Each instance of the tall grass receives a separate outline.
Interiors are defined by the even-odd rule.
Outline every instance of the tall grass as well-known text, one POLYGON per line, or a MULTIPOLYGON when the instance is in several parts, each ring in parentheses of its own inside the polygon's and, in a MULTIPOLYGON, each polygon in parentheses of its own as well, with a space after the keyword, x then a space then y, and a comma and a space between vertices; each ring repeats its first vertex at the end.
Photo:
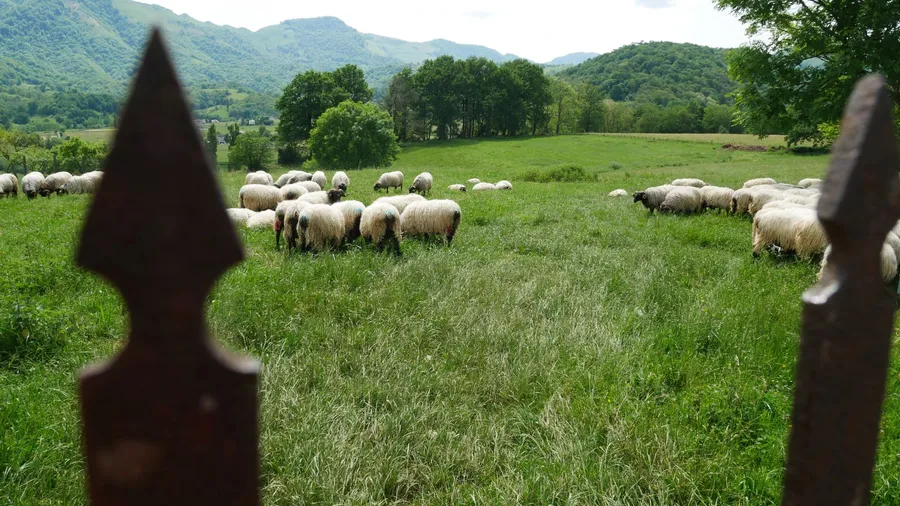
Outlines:
MULTIPOLYGON (((828 158, 723 151, 707 144, 592 136, 522 140, 439 142, 407 147, 396 164, 410 182, 417 172, 428 170, 436 177, 433 198, 455 198, 463 209, 462 225, 451 248, 410 241, 399 259, 356 245, 341 254, 287 256, 275 251, 272 232, 239 230, 248 259, 222 277, 208 300, 210 331, 227 346, 262 360, 261 415, 262 484, 266 504, 402 503, 427 504, 777 504, 789 421, 802 292, 815 281, 815 263, 750 257, 750 221, 721 215, 652 216, 630 200, 604 197, 613 188, 637 189, 687 176, 734 187, 750 177, 771 176, 786 182, 823 175, 828 158), (596 181, 531 183, 522 179, 530 171, 547 171, 566 164, 577 164, 596 181), (472 177, 512 180, 514 191, 457 194, 444 189, 472 177)), ((88 198, 0 199, 0 470, 0 494, 10 504, 85 504, 74 374, 86 364, 115 354, 126 331, 126 314, 116 290, 71 264, 88 198)), ((875 481, 875 503, 899 503, 897 365, 892 365, 875 481)), ((353 171, 349 197, 368 203, 376 196, 371 187, 380 170, 353 171)), ((235 205, 243 173, 221 173, 227 204, 235 205)))

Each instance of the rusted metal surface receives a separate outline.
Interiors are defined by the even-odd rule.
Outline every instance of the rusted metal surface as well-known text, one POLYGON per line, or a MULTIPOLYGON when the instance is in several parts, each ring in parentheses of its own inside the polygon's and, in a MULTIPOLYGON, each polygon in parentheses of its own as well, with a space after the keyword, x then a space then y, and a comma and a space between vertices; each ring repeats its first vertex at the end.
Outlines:
POLYGON ((204 300, 215 281, 223 272, 243 259, 243 252, 230 222, 169 57, 158 31, 154 31, 121 121, 114 145, 105 167, 105 175, 85 223, 77 263, 105 277, 121 291, 129 309, 131 324, 130 338, 124 350, 112 361, 87 368, 81 375, 80 388, 90 501, 93 506, 150 505, 258 505, 257 362, 231 356, 208 339, 204 318, 204 300))
POLYGON ((818 207, 819 216, 833 245, 827 271, 820 283, 804 294, 803 326, 796 377, 796 386, 782 504, 791 506, 854 505, 868 504, 888 365, 894 314, 896 307, 895 297, 883 283, 880 270, 880 252, 886 235, 900 215, 897 205, 900 188, 895 134, 892 124, 890 99, 882 77, 870 76, 859 81, 845 112, 840 137, 833 151, 833 158, 818 207))

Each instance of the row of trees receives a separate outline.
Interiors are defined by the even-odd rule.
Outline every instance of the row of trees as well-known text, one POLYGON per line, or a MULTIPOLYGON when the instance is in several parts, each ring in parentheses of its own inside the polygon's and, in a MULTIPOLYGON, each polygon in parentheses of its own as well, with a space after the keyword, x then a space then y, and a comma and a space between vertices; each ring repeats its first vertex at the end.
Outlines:
POLYGON ((60 139, 53 137, 45 139, 35 134, 0 128, 0 163, 3 172, 26 173, 31 171, 52 172, 63 170, 77 174, 99 169, 109 151, 105 142, 90 142, 77 138, 60 139))

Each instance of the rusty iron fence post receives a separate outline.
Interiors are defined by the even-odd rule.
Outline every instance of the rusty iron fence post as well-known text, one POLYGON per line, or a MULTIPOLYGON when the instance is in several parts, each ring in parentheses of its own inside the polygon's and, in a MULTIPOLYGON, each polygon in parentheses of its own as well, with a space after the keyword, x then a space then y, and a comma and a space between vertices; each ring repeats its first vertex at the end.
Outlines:
POLYGON ((887 373, 896 300, 882 282, 879 257, 886 235, 900 217, 897 147, 892 122, 892 106, 885 83, 879 76, 868 76, 858 83, 845 110, 840 136, 833 150, 832 160, 817 211, 832 244, 832 254, 821 282, 805 293, 800 350, 782 504, 786 506, 868 505, 887 373))
POLYGON ((158 30, 153 32, 104 169, 106 173, 87 217, 77 258, 78 264, 105 277, 121 291, 130 312, 130 338, 124 350, 112 361, 86 368, 79 379, 90 503, 94 506, 204 506, 221 505, 248 506, 258 505, 258 441, 257 362, 233 356, 218 348, 208 339, 204 318, 204 300, 219 275, 243 259, 243 251, 231 225, 171 61, 158 30))

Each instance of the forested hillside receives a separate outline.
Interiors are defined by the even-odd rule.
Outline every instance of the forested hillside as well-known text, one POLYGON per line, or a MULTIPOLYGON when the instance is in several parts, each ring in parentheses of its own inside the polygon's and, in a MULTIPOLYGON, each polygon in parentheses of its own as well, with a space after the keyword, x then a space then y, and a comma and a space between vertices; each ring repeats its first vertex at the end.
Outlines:
POLYGON ((597 86, 612 100, 623 101, 652 102, 665 107, 671 102, 692 100, 701 95, 721 103, 729 103, 731 99, 726 95, 735 89, 735 83, 729 78, 726 60, 727 50, 696 45, 665 42, 650 42, 629 45, 588 60, 581 64, 565 70, 559 74, 562 78, 577 81, 584 81, 597 86))

